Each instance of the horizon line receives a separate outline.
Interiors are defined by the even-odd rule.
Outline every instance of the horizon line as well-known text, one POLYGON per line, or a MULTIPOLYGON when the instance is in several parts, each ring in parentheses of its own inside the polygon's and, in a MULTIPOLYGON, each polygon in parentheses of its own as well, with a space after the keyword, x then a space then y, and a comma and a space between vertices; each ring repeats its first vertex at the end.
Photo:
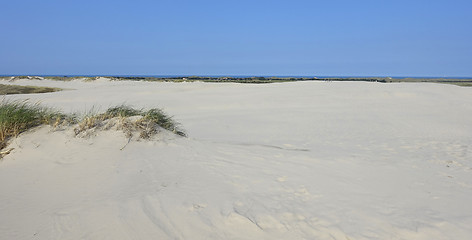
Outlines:
POLYGON ((244 78, 259 77, 276 77, 291 78, 289 77, 298 78, 464 78, 468 79, 472 78, 472 76, 418 76, 400 75, 394 76, 382 75, 280 75, 258 74, 206 74, 202 75, 194 74, 0 74, 0 77, 8 77, 27 76, 50 77, 153 77, 157 78, 176 77, 189 77, 193 76, 200 77, 240 77, 244 78))

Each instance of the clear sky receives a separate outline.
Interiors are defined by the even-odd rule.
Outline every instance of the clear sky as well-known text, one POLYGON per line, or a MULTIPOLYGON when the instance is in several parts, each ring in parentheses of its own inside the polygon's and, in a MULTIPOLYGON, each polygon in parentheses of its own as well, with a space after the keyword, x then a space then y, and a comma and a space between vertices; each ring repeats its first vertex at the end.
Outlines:
POLYGON ((472 1, 468 0, 311 0, 270 1, 260 0, 159 0, 101 1, 1 0, 0 5, 0 74, 77 75, 258 75, 285 76, 427 76, 472 77, 472 1))

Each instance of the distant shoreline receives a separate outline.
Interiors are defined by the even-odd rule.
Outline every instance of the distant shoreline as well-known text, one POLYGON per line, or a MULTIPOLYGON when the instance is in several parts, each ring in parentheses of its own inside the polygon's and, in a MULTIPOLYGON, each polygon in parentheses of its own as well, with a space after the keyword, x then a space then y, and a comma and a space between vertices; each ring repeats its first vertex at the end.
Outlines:
POLYGON ((275 75, 253 74, 240 75, 234 74, 210 74, 206 75, 190 74, 164 74, 160 75, 138 74, 132 74, 128 75, 124 74, 82 74, 84 75, 76 74, 0 74, 0 77, 11 77, 28 76, 51 77, 67 77, 71 78, 82 77, 116 77, 133 78, 137 77, 152 78, 168 78, 191 77, 202 77, 219 78, 223 77, 240 78, 256 78, 260 77, 269 78, 316 78, 338 78, 347 79, 370 78, 375 78, 382 79, 386 78, 401 79, 411 79, 409 78, 418 79, 468 79, 472 80, 472 76, 468 77, 464 76, 399 76, 357 75, 359 76, 353 75, 275 75))
POLYGON ((460 86, 472 86, 472 78, 459 78, 437 77, 354 77, 275 77, 261 76, 257 77, 239 76, 188 76, 184 75, 178 76, 131 76, 110 75, 106 76, 98 75, 79 76, 71 75, 59 75, 55 76, 45 75, 28 76, 20 75, 10 75, 8 76, 0 76, 0 79, 7 80, 32 79, 48 79, 62 81, 68 81, 78 79, 88 80, 92 81, 102 77, 117 81, 144 81, 177 82, 195 81, 210 82, 225 82, 248 83, 269 83, 284 82, 307 81, 348 81, 379 82, 384 83, 407 82, 422 82, 439 83, 452 84, 460 86))

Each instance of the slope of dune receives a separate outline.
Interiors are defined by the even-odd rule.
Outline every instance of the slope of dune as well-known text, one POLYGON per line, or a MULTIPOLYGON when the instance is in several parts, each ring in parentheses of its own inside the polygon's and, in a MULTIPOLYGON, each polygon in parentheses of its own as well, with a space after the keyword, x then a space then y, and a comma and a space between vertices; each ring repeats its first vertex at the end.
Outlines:
POLYGON ((59 130, 48 127, 39 127, 12 140, 9 146, 15 149, 0 162, 0 239, 411 239, 471 239, 472 232, 472 88, 423 83, 303 82, 257 85, 226 83, 184 83, 112 82, 104 80, 96 82, 62 82, 43 80, 21 80, 13 84, 57 87, 69 90, 54 93, 6 96, 10 99, 27 99, 68 112, 80 112, 103 109, 124 103, 140 108, 162 108, 182 124, 189 137, 185 138, 164 131, 151 140, 128 141, 121 131, 101 131, 87 138, 74 137, 72 128, 59 130))

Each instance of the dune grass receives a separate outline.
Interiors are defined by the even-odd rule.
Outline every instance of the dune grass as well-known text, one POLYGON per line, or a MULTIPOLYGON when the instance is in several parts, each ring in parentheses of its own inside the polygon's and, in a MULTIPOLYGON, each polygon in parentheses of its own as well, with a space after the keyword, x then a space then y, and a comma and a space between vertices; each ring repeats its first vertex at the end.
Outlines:
POLYGON ((0 95, 21 94, 43 93, 44 93, 60 91, 63 89, 58 88, 46 87, 28 86, 10 85, 0 84, 0 95))
POLYGON ((180 128, 178 123, 171 117, 166 115, 162 110, 154 108, 146 111, 142 109, 137 109, 124 105, 119 105, 121 106, 112 107, 102 114, 95 114, 93 113, 85 115, 74 130, 76 135, 78 135, 89 130, 89 129, 102 128, 106 129, 111 127, 109 125, 105 126, 108 120, 117 118, 120 122, 121 128, 126 133, 127 137, 131 137, 133 132, 140 131, 140 138, 148 139, 153 135, 157 133, 159 128, 162 128, 181 136, 186 136, 185 132, 180 128), (129 117, 137 117, 134 121, 130 121, 129 117))
MULTIPOLYGON (((154 108, 146 111, 141 109, 135 109, 131 107, 123 105, 109 108, 106 112, 100 114, 92 113, 79 117, 74 114, 67 115, 49 108, 43 107, 38 104, 32 104, 26 101, 16 101, 0 100, 0 150, 6 147, 9 139, 18 135, 23 132, 40 125, 50 125, 55 127, 63 124, 72 125, 76 124, 74 131, 76 136, 92 129, 102 129, 106 130, 110 128, 109 120, 115 120, 120 123, 119 129, 123 130, 130 139, 133 135, 133 132, 139 132, 139 138, 148 139, 152 136, 158 133, 159 129, 162 128, 181 136, 186 136, 185 132, 180 128, 178 123, 171 117, 166 115, 162 110, 154 108)), ((3 156, 0 151, 0 158, 3 156)))
POLYGON ((140 121, 156 124, 161 127, 167 130, 175 133, 182 136, 185 136, 185 133, 178 128, 178 122, 174 121, 172 117, 168 116, 160 109, 155 108, 145 111, 141 109, 138 110, 125 105, 109 108, 104 114, 107 118, 122 117, 141 116, 140 121))
POLYGON ((57 125, 70 117, 66 115, 48 108, 43 107, 37 104, 31 104, 26 101, 12 101, 2 100, 0 103, 0 149, 5 147, 8 139, 34 127, 44 124, 57 125))

